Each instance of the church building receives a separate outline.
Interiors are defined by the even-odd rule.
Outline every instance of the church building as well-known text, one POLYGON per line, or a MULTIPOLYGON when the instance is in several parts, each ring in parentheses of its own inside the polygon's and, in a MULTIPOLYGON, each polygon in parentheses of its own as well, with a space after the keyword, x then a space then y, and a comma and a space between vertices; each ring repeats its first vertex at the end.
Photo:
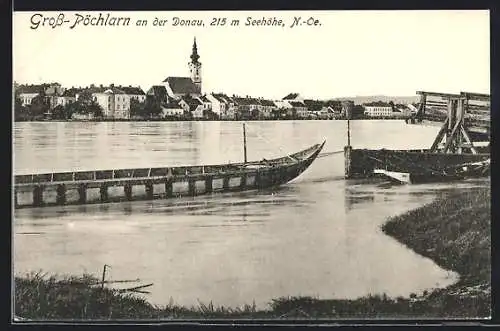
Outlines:
POLYGON ((163 82, 169 96, 175 99, 179 99, 183 97, 188 94, 192 97, 196 98, 202 96, 201 62, 199 62, 199 58, 196 41, 195 37, 192 48, 191 60, 188 64, 190 72, 190 77, 167 77, 163 82))

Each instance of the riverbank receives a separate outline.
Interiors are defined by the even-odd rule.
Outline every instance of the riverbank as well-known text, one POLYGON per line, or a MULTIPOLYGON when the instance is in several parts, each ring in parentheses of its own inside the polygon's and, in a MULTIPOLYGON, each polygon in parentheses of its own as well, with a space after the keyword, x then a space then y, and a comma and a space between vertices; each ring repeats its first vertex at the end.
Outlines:
POLYGON ((383 232, 393 237, 416 252, 432 259, 443 268, 460 273, 460 280, 448 288, 425 292, 421 295, 412 294, 409 298, 390 298, 384 295, 368 296, 353 300, 324 300, 306 297, 292 298, 279 298, 271 301, 267 310, 257 310, 254 304, 233 308, 215 306, 209 303, 201 303, 194 307, 183 307, 171 303, 163 307, 153 306, 144 299, 107 288, 101 289, 98 279, 91 276, 63 278, 43 277, 36 275, 15 278, 15 314, 25 319, 145 319, 250 318, 262 319, 277 318, 326 318, 330 319, 347 318, 466 318, 489 317, 491 303, 490 255, 490 187, 447 194, 425 206, 391 219, 381 228, 383 232))
MULTIPOLYGON (((31 119, 15 120, 15 122, 87 122, 186 122, 193 121, 197 122, 202 121, 231 122, 263 121, 323 121, 348 120, 345 118, 265 118, 231 119, 205 119, 201 118, 193 119, 153 118, 149 119, 141 118, 133 118, 131 119, 72 119, 68 120, 54 119, 31 119)), ((352 121, 365 121, 374 120, 397 121, 407 121, 407 118, 379 117, 366 117, 360 118, 349 119, 352 121)))

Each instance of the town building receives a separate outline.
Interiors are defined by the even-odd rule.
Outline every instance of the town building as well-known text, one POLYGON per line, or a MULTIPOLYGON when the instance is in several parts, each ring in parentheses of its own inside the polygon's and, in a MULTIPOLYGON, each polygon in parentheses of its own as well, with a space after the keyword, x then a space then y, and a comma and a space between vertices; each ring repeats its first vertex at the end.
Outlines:
POLYGON ((31 105, 33 99, 38 96, 43 95, 44 91, 44 86, 42 85, 19 85, 18 89, 17 87, 17 92, 23 106, 26 106, 31 105))
POLYGON ((16 91, 20 99, 23 106, 27 106, 31 104, 34 98, 38 96, 42 97, 44 102, 50 107, 48 108, 54 108, 58 103, 58 97, 63 94, 64 90, 59 83, 44 83, 46 84, 26 85, 18 85, 16 91))
POLYGON ((225 99, 222 94, 211 93, 206 96, 211 103, 212 111, 219 116, 225 112, 228 105, 227 106, 227 102, 225 99))
POLYGON ((118 88, 128 95, 131 100, 135 100, 139 102, 145 102, 146 96, 145 92, 139 87, 133 87, 131 85, 127 86, 118 86, 118 88))
POLYGON ((109 87, 103 87, 102 85, 98 87, 92 85, 86 92, 90 93, 92 95, 92 99, 103 109, 103 115, 105 118, 120 119, 130 119, 130 96, 120 89, 111 84, 109 87))
MULTIPOLYGON (((305 104, 308 110, 309 116, 310 118, 317 119, 321 119, 322 117, 322 108, 326 108, 324 102, 320 100, 304 99, 303 103, 305 104)), ((325 118, 326 120, 326 115, 325 118)))
POLYGON ((71 89, 66 89, 62 94, 61 96, 58 96, 57 101, 57 106, 62 106, 64 107, 69 104, 73 103, 77 101, 76 96, 79 91, 80 90, 73 88, 69 88, 71 89))
POLYGON ((342 106, 342 102, 337 100, 330 100, 324 103, 327 108, 328 112, 328 119, 330 119, 334 118, 339 119, 343 117, 344 115, 342 106))
POLYGON ((192 51, 191 57, 190 55, 191 60, 188 65, 190 72, 190 77, 168 77, 163 81, 163 85, 165 86, 169 96, 176 99, 180 100, 183 96, 189 95, 193 97, 200 97, 202 94, 202 78, 201 69, 202 65, 199 60, 200 56, 198 54, 197 46, 195 37, 193 44, 192 51))
POLYGON ((276 105, 273 101, 265 99, 260 99, 259 102, 260 102, 259 111, 259 117, 265 119, 269 119, 273 117, 273 115, 274 111, 278 109, 276 105))
POLYGON ((211 102, 212 111, 221 119, 226 120, 234 120, 236 115, 236 110, 237 106, 235 101, 230 97, 222 93, 211 93, 206 96, 211 102))
POLYGON ((379 101, 375 102, 367 103, 363 105, 364 109, 364 112, 365 116, 370 117, 391 117, 393 112, 393 108, 391 104, 385 102, 379 101))
POLYGON ((165 103, 161 105, 161 107, 162 111, 160 116, 163 118, 167 118, 178 119, 183 118, 184 114, 184 109, 176 102, 168 102, 170 103, 165 103))
POLYGON ((335 117, 335 113, 333 109, 329 106, 325 106, 317 113, 317 118, 320 119, 327 120, 334 119, 335 117))
POLYGON ((288 111, 289 116, 300 118, 307 118, 308 116, 308 109, 304 103, 300 101, 288 101, 288 102, 292 108, 288 111))
POLYGON ((259 118, 260 110, 262 106, 258 99, 247 96, 245 97, 234 97, 232 98, 237 105, 236 116, 239 119, 246 119, 259 118))
POLYGON ((204 106, 202 101, 198 98, 187 96, 186 96, 182 98, 181 99, 178 104, 183 108, 184 112, 190 114, 193 119, 202 119, 204 116, 204 106))
POLYGON ((146 97, 151 99, 152 101, 158 105, 160 105, 163 103, 167 103, 170 101, 166 87, 162 85, 154 85, 147 91, 146 96, 146 97))
POLYGON ((202 103, 203 104, 203 108, 205 111, 206 112, 212 111, 212 104, 209 98, 205 95, 202 96, 198 98, 202 103))

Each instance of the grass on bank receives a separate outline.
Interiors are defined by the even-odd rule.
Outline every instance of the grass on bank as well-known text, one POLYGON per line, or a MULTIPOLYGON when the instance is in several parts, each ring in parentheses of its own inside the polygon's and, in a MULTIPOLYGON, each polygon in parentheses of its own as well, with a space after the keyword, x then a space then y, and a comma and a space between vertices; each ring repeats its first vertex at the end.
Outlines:
POLYGON ((459 282, 445 289, 438 289, 420 296, 413 294, 408 298, 391 298, 385 295, 371 295, 352 300, 328 300, 306 297, 296 297, 278 298, 270 302, 268 309, 257 310, 255 304, 232 308, 201 303, 196 306, 186 307, 170 303, 165 306, 153 306, 144 299, 132 294, 125 294, 113 289, 100 287, 98 279, 92 276, 56 278, 34 274, 15 278, 15 315, 26 319, 45 320, 78 319, 83 320, 140 319, 218 319, 255 318, 259 319, 282 318, 326 318, 330 319, 343 318, 468 318, 489 317, 491 304, 490 227, 490 190, 485 188, 450 194, 425 206, 389 220, 382 228, 385 233, 392 236, 418 253, 432 259, 443 268, 458 272, 461 276, 459 282))

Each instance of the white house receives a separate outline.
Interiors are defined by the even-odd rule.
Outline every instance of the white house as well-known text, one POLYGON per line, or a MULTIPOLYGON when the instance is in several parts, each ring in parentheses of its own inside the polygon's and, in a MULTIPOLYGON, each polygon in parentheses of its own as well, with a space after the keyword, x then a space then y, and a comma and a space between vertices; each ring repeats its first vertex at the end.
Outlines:
POLYGON ((104 117, 118 119, 130 119, 130 96, 123 91, 117 88, 112 84, 108 87, 91 87, 90 92, 93 98, 102 108, 104 117))
POLYGON ((74 102, 77 100, 76 95, 78 91, 77 89, 71 88, 66 90, 65 90, 62 95, 57 97, 57 105, 60 106, 58 105, 65 107, 65 106, 74 102))
POLYGON ((20 93, 19 96, 21 100, 23 106, 31 105, 33 99, 41 94, 39 93, 20 93))
POLYGON ((392 107, 388 106, 364 106, 365 110, 364 109, 364 114, 370 117, 390 117, 392 114, 392 107))
POLYGON ((236 116, 236 112, 237 106, 236 102, 230 97, 222 93, 213 93, 206 96, 211 101, 212 107, 212 111, 219 116, 220 119, 227 120, 234 120, 236 116))
POLYGON ((33 99, 38 96, 43 94, 44 92, 45 87, 42 85, 21 85, 17 88, 17 92, 23 106, 31 105, 33 99))
POLYGON ((368 103, 363 105, 364 109, 364 114, 369 117, 389 117, 391 116, 393 112, 393 108, 390 104, 383 102, 371 102, 373 103, 368 103))
POLYGON ((227 103, 224 99, 221 94, 209 93, 211 94, 206 95, 206 97, 211 103, 211 108, 213 112, 219 116, 220 116, 226 111, 227 103))
POLYGON ((203 109, 206 111, 212 111, 212 104, 210 100, 207 96, 208 95, 204 95, 198 98, 198 99, 203 105, 203 109))
POLYGON ((161 117, 164 118, 179 118, 183 117, 184 113, 184 109, 177 103, 173 102, 171 103, 167 103, 162 105, 162 112, 161 117))

